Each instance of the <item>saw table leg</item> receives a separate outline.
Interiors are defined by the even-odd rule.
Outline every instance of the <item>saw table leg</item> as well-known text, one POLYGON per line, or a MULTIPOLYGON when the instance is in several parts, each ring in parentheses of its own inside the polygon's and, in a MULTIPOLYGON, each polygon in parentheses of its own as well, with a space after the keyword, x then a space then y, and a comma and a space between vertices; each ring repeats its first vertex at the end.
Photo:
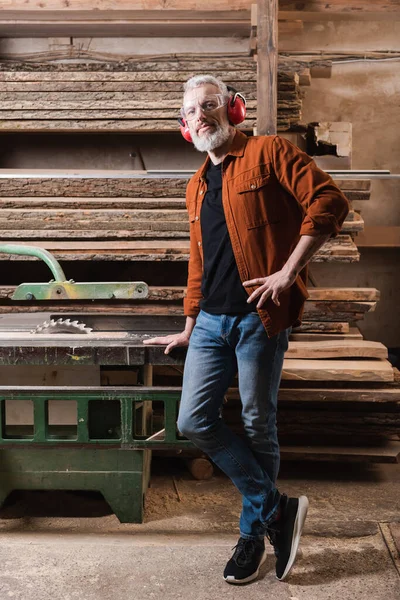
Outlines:
POLYGON ((131 474, 126 475, 122 474, 111 474, 99 489, 107 503, 121 523, 143 523, 144 494, 143 477, 139 475, 134 479, 131 474))

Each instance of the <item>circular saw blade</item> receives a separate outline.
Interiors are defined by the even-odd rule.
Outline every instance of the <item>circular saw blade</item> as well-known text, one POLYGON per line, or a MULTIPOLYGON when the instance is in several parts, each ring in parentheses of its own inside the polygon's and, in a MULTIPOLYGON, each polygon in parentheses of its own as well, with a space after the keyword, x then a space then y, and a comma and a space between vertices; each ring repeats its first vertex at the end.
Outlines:
POLYGON ((71 319, 63 319, 61 318, 56 320, 52 319, 43 323, 39 325, 31 331, 31 333, 42 334, 88 334, 92 332, 93 328, 87 326, 83 323, 77 320, 71 321, 71 319))

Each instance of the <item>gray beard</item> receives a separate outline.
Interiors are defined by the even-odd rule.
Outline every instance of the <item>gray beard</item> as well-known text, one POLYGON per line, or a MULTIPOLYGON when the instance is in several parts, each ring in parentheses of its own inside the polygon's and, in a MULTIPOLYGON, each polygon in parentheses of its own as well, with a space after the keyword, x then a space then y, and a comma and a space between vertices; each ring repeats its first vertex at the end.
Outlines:
POLYGON ((229 139, 230 135, 230 129, 229 124, 222 126, 217 124, 214 132, 202 137, 198 136, 195 132, 192 135, 193 144, 198 151, 202 152, 206 152, 211 151, 221 146, 229 139))

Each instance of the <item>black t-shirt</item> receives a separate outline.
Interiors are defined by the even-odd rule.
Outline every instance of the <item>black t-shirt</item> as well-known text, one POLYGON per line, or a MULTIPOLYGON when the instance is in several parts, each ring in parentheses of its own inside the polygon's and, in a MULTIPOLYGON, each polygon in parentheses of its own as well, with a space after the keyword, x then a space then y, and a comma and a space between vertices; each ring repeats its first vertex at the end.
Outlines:
POLYGON ((222 163, 215 165, 210 161, 208 169, 206 173, 207 191, 204 198, 201 210, 201 226, 204 263, 201 289, 203 298, 200 302, 200 308, 212 314, 245 313, 256 311, 256 302, 247 303, 248 295, 241 282, 233 252, 231 242, 227 228, 222 202, 222 174, 221 169, 222 163))

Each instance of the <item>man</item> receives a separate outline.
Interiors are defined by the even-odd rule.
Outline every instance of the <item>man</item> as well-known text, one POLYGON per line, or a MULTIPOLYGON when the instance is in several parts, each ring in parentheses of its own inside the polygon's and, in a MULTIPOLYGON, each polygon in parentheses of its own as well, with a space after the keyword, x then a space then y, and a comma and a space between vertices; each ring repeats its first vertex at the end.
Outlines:
POLYGON ((182 333, 146 340, 152 344, 167 344, 165 354, 177 346, 188 346, 178 424, 179 430, 208 455, 231 479, 243 496, 239 542, 223 573, 227 583, 241 584, 255 579, 265 558, 265 535, 273 545, 276 556, 276 574, 279 580, 285 579, 293 566, 308 507, 307 497, 289 498, 275 488, 279 465, 279 450, 276 425, 277 398, 284 356, 291 327, 300 325, 304 302, 307 297, 305 265, 329 237, 337 235, 348 212, 347 200, 328 175, 319 169, 310 157, 279 136, 249 137, 234 128, 227 117, 237 99, 219 79, 206 75, 192 78, 185 83, 182 114, 195 147, 208 154, 206 161, 188 183, 186 199, 190 223, 190 252, 187 294, 184 303, 186 326, 182 333), (238 437, 224 423, 220 415, 224 394, 238 372, 245 439, 238 437))

